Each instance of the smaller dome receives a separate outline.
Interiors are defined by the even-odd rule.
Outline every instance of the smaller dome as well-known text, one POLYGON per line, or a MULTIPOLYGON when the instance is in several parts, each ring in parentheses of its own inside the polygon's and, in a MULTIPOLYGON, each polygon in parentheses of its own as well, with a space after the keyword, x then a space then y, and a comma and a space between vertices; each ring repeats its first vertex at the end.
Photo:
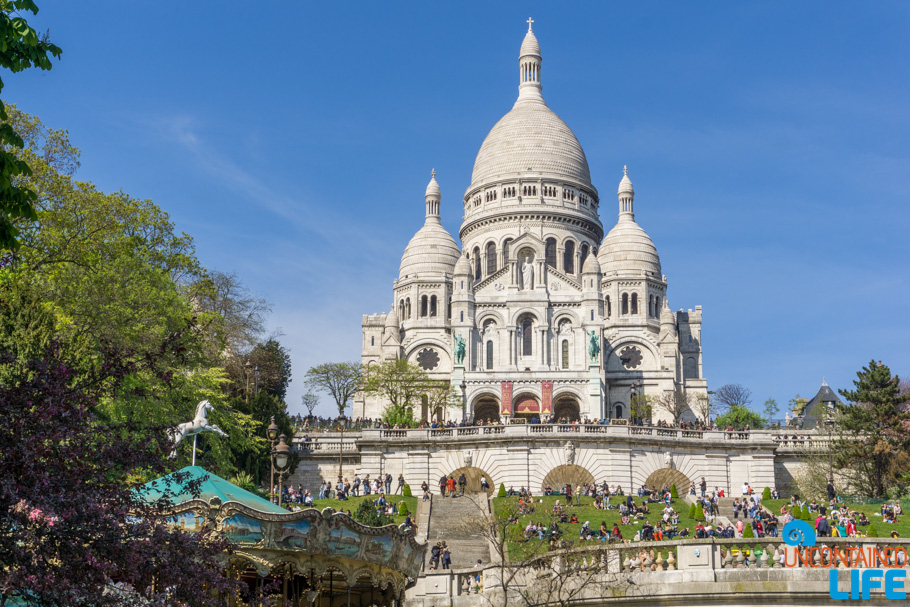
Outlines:
POLYGON ((596 273, 598 274, 601 273, 601 268, 596 255, 589 254, 586 259, 583 265, 582 272, 583 274, 596 273))
POLYGON ((619 185, 617 195, 621 195, 625 193, 633 194, 634 196, 634 191, 632 183, 628 176, 628 170, 627 166, 624 166, 624 175, 619 185))
POLYGON ((414 236, 406 247, 401 261, 399 273, 399 280, 416 275, 435 275, 452 274, 456 263, 461 253, 453 237, 442 227, 437 218, 428 217, 426 223, 414 236))
POLYGON ((627 216, 619 221, 603 240, 598 257, 602 270, 606 273, 617 272, 621 274, 628 274, 639 275, 643 273, 658 277, 662 276, 659 257, 655 246, 645 231, 633 220, 627 216))
POLYGON ((385 320, 384 328, 389 329, 398 329, 400 325, 399 319, 394 305, 393 305, 385 320))
POLYGON ((529 29, 524 39, 520 49, 520 57, 531 56, 541 57, 541 55, 539 43, 529 24, 529 29))
POLYGON ((675 318, 673 312, 670 310, 668 302, 665 297, 663 308, 661 312, 660 320, 661 324, 675 324, 675 318))
POLYGON ((433 169, 431 175, 431 179, 426 189, 425 197, 430 197, 441 198, 441 191, 439 185, 435 179, 435 169, 433 169))
POLYGON ((455 265, 454 270, 454 276, 471 276, 472 273, 470 261, 468 259, 465 255, 461 255, 455 265))

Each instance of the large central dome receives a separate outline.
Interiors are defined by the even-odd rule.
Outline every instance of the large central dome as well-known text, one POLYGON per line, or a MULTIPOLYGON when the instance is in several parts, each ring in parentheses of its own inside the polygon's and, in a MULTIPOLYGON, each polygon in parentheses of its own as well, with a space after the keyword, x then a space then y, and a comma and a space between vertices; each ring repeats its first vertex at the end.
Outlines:
POLYGON ((511 111, 497 122, 485 139, 477 155, 473 170, 471 188, 487 182, 512 177, 529 172, 538 173, 545 177, 577 182, 590 186, 590 171, 584 152, 573 132, 555 113, 548 108, 542 98, 534 99, 519 99, 511 111))

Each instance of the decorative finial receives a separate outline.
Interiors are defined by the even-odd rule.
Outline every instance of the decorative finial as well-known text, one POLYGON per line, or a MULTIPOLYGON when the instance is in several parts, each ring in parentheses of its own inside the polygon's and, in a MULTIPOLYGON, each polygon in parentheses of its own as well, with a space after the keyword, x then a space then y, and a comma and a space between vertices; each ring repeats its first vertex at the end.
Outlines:
POLYGON ((627 175, 628 173, 628 169, 627 165, 624 165, 624 175, 628 176, 627 175))
POLYGON ((431 172, 431 176, 434 180, 436 174, 435 167, 431 172))
POLYGON ((534 21, 533 19, 529 17, 529 18, 527 21, 529 27, 528 31, 531 32, 532 30, 532 25, 534 21))

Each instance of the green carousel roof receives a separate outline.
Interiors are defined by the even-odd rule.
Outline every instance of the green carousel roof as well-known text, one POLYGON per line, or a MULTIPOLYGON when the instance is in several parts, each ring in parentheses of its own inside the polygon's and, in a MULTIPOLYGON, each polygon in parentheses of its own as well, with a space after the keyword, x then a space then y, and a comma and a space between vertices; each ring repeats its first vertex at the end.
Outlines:
POLYGON ((199 466, 188 466, 176 472, 147 483, 139 487, 138 491, 145 500, 152 501, 160 498, 164 488, 170 484, 171 490, 179 493, 184 484, 178 484, 173 477, 179 473, 189 473, 189 481, 208 476, 199 486, 200 493, 197 498, 188 492, 181 493, 174 498, 174 505, 195 499, 199 499, 209 502, 213 497, 217 497, 224 503, 231 501, 239 502, 251 508, 262 512, 287 514, 288 511, 246 490, 239 487, 199 466))

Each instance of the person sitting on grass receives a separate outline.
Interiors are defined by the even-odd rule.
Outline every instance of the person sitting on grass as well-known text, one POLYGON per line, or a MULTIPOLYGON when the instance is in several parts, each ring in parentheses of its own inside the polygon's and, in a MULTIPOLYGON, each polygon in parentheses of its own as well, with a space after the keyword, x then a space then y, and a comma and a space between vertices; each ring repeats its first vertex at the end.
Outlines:
POLYGON ((630 523, 630 516, 627 514, 623 514, 620 518, 620 524, 625 525, 629 525, 630 523))
POLYGON ((578 520, 576 514, 573 513, 571 517, 570 524, 578 524, 578 520))
POLYGON ((860 526, 866 526, 870 524, 869 520, 864 512, 860 512, 856 524, 860 526))
POLYGON ((611 532, 611 539, 614 541, 622 541, 622 535, 621 531, 615 522, 613 528, 611 532))

